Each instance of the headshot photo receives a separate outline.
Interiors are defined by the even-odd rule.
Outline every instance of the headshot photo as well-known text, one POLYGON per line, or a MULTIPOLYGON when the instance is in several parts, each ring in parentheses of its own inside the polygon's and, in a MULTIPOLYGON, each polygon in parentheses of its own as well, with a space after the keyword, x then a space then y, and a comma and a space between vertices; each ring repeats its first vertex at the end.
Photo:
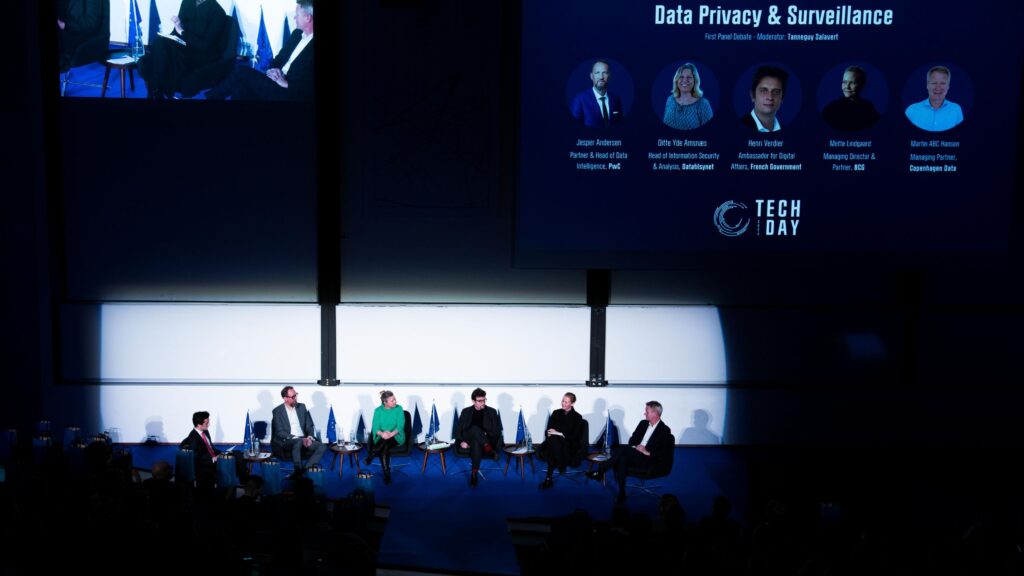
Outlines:
POLYGON ((761 133, 772 133, 780 131, 790 121, 795 117, 801 103, 799 83, 789 70, 777 64, 762 64, 753 68, 739 78, 734 94, 736 109, 740 116, 740 123, 753 131, 761 133))
POLYGON ((929 68, 925 76, 925 87, 927 98, 908 105, 904 114, 913 125, 920 129, 932 132, 939 132, 951 129, 963 122, 964 118, 962 107, 948 98, 952 83, 952 72, 949 67, 942 65, 937 65, 929 68))
POLYGON ((691 62, 686 62, 676 67, 672 77, 671 88, 665 100, 662 121, 666 126, 679 130, 693 130, 706 124, 713 118, 713 108, 709 100, 705 97, 700 73, 697 65, 691 62))
POLYGON ((590 128, 607 128, 617 124, 623 120, 632 98, 632 82, 626 73, 612 60, 597 58, 577 68, 569 81, 572 93, 570 104, 570 113, 577 123, 590 128))
POLYGON ((833 75, 826 75, 819 92, 819 100, 825 93, 830 100, 822 110, 822 118, 830 126, 838 130, 850 132, 863 130, 875 125, 881 116, 873 101, 885 102, 884 79, 873 71, 869 74, 866 68, 859 65, 849 65, 843 70, 841 80, 836 87, 833 75), (868 87, 876 89, 876 81, 881 89, 882 97, 876 97, 880 90, 874 90, 869 96, 868 87), (837 86, 839 95, 835 98, 837 86))

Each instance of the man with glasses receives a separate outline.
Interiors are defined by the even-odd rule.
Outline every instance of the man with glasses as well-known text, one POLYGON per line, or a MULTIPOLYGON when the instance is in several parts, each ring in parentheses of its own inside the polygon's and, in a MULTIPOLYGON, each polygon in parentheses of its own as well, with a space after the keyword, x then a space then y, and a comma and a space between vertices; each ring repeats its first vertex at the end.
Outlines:
POLYGON ((290 456, 295 468, 295 475, 301 475, 303 471, 302 462, 302 455, 309 456, 308 461, 310 465, 318 464, 326 450, 326 446, 314 438, 315 429, 312 418, 304 404, 297 402, 297 393, 293 387, 287 386, 281 390, 282 404, 274 408, 272 422, 272 445, 275 454, 280 455, 290 456))
POLYGON ((741 123, 749 128, 759 132, 776 132, 782 129, 777 117, 777 113, 783 102, 786 92, 786 87, 789 75, 787 71, 779 67, 773 66, 761 66, 755 72, 752 79, 750 94, 753 105, 751 112, 741 118, 741 123))
POLYGON ((470 394, 474 404, 462 410, 456 428, 455 439, 462 450, 469 450, 471 458, 471 467, 470 486, 476 486, 478 482, 478 474, 482 457, 485 453, 490 457, 495 458, 501 448, 501 439, 502 427, 497 411, 486 405, 486 392, 478 387, 470 394))

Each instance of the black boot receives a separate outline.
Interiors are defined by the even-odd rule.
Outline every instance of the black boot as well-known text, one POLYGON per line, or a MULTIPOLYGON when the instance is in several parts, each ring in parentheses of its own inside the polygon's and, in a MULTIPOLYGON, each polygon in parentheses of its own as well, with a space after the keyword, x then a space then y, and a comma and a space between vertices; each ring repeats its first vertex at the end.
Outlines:
POLYGON ((371 464, 374 458, 380 454, 384 447, 383 442, 377 442, 368 450, 368 454, 364 461, 367 466, 371 464))
POLYGON ((387 486, 391 484, 391 471, 390 456, 388 453, 384 453, 381 457, 381 462, 383 473, 384 478, 384 482, 387 486))

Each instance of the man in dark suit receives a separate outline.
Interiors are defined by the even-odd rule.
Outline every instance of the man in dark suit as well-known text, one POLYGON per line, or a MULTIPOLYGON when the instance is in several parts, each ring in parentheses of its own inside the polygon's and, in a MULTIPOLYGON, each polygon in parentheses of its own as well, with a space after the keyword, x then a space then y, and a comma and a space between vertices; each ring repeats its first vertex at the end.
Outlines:
POLYGON ((661 419, 663 409, 661 404, 656 401, 646 402, 644 419, 640 422, 631 436, 627 446, 619 446, 608 460, 600 464, 597 471, 588 472, 586 476, 600 481, 607 470, 613 470, 619 487, 618 502, 622 503, 626 498, 626 475, 630 468, 652 468, 671 457, 671 452, 674 448, 670 429, 661 419))
POLYGON ((208 411, 201 411, 193 414, 192 419, 194 427, 187 437, 180 443, 180 448, 192 450, 195 464, 195 474, 197 486, 210 488, 214 485, 216 473, 215 464, 221 452, 213 446, 208 429, 210 424, 208 411))
MULTIPOLYGON (((104 26, 109 27, 109 22, 102 17, 108 12, 104 11, 101 2, 109 2, 109 0, 57 0, 57 17, 58 34, 60 45, 60 68, 62 72, 69 69, 73 58, 78 48, 100 33, 104 26)), ((105 51, 108 46, 102 46, 105 51)))
POLYGON ((485 453, 494 458, 501 447, 502 426, 496 410, 486 405, 486 392, 477 387, 471 394, 473 405, 465 408, 460 414, 455 433, 455 439, 461 449, 470 451, 471 461, 471 468, 470 485, 475 487, 478 483, 478 475, 481 459, 485 453))
POLYGON ((326 446, 314 438, 315 430, 312 418, 304 404, 298 403, 296 399, 298 394, 292 386, 285 386, 281 392, 283 403, 272 410, 272 445, 275 454, 289 456, 294 464, 296 475, 301 474, 303 470, 301 462, 304 454, 309 456, 308 460, 311 465, 318 464, 326 450, 326 446))
POLYGON ((313 0, 297 0, 295 15, 296 28, 277 55, 271 62, 266 72, 261 72, 249 67, 236 67, 228 77, 220 84, 206 93, 205 98, 212 100, 223 100, 229 97, 234 100, 295 101, 307 101, 312 99, 314 86, 314 49, 313 45, 314 23, 314 7, 313 0))
POLYGON ((574 98, 571 109, 573 117, 579 122, 589 127, 606 127, 619 122, 623 116, 621 100, 607 89, 611 76, 610 66, 606 61, 598 60, 593 64, 590 76, 592 88, 583 91, 574 98))

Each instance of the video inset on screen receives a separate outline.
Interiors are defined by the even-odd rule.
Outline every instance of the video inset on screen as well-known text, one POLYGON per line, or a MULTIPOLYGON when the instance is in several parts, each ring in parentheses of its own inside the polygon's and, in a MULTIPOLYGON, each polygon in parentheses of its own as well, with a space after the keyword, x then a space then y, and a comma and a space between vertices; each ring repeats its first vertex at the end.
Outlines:
POLYGON ((314 89, 314 0, 56 0, 57 30, 61 95, 65 97, 179 100, 312 101, 314 89))

